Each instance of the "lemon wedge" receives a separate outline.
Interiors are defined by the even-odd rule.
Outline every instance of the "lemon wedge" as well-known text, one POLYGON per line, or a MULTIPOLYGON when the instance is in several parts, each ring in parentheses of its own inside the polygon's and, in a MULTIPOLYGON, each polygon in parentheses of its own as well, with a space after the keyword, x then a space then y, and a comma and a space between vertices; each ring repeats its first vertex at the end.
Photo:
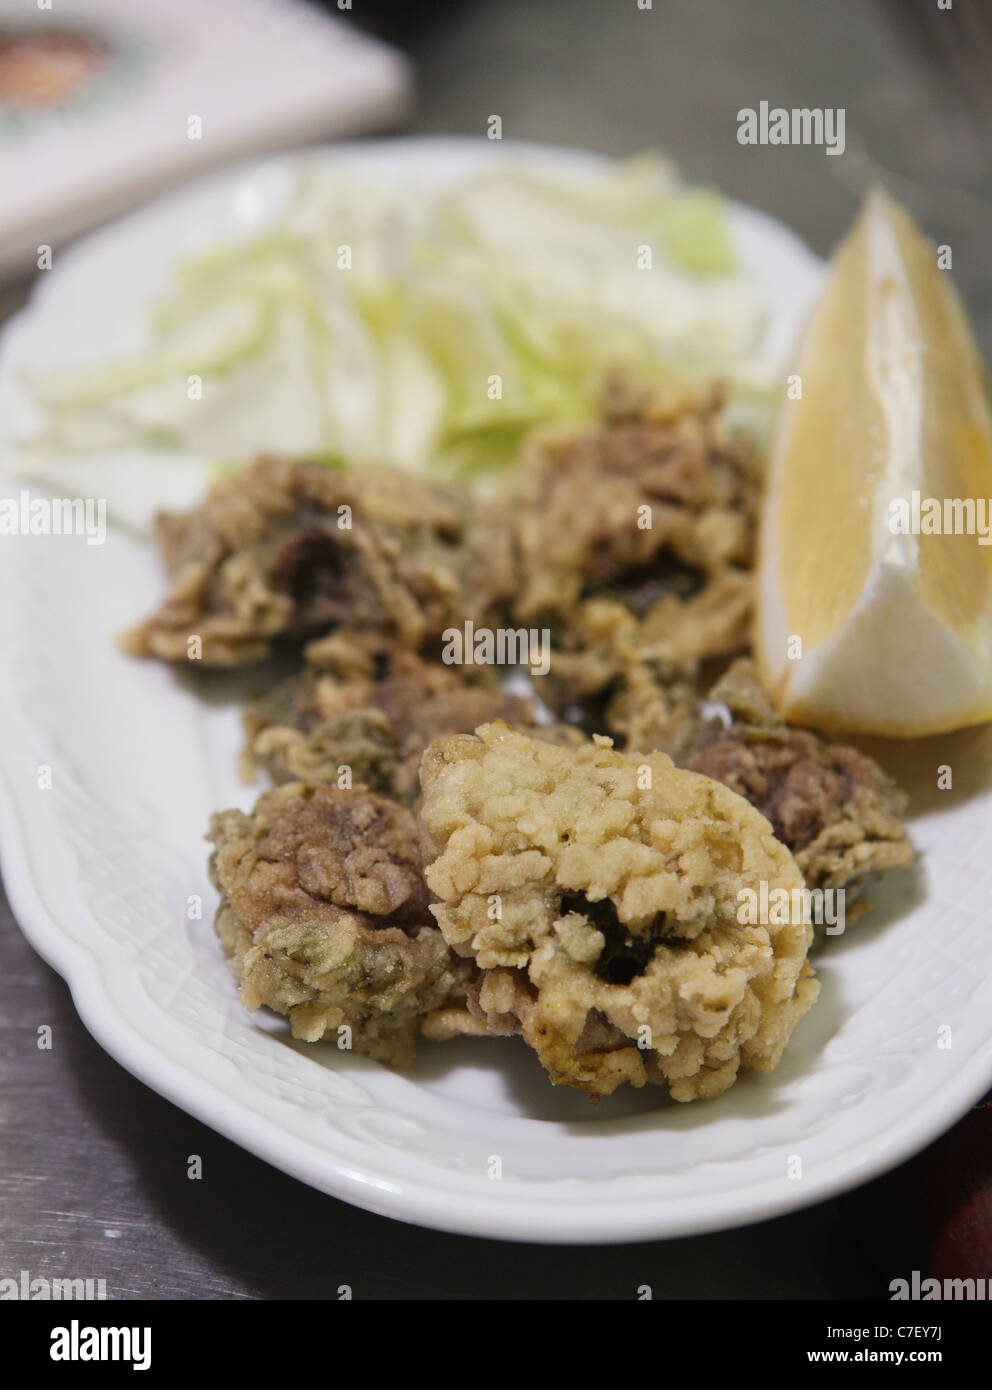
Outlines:
POLYGON ((905 210, 876 190, 832 259, 824 288, 806 327, 773 437, 759 561, 756 651, 764 680, 787 719, 827 729, 907 737, 947 731, 992 718, 992 422, 985 371, 963 305, 944 267, 949 251, 927 242, 905 210))

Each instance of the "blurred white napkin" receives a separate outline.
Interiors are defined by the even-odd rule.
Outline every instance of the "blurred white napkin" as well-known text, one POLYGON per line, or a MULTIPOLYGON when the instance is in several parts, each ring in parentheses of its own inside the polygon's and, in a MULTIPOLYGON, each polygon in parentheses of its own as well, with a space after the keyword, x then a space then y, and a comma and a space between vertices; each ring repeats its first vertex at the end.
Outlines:
POLYGON ((131 0, 46 0, 0 0, 0 277, 7 279, 36 269, 39 246, 54 246, 166 185, 232 158, 332 136, 356 134, 397 124, 407 109, 411 88, 410 66, 401 55, 338 19, 297 0, 168 0, 168 4, 136 4, 131 0))

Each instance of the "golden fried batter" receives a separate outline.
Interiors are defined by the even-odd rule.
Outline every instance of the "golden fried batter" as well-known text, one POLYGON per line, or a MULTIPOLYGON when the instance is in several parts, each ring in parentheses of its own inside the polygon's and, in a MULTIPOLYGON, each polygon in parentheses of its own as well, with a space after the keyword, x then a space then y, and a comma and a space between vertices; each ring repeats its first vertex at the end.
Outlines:
POLYGON ((436 856, 426 870, 427 883, 442 901, 432 909, 449 944, 486 971, 470 1008, 496 1031, 519 1029, 554 1081, 605 1095, 621 1084, 665 1083, 678 1101, 714 1096, 733 1084, 740 1065, 770 1071, 818 989, 806 960, 811 934, 800 871, 765 819, 742 798, 707 777, 677 769, 664 753, 625 757, 600 738, 579 748, 563 749, 496 723, 431 745, 422 762, 422 818, 436 856), (763 881, 770 896, 783 889, 791 906, 783 922, 748 924, 739 921, 742 889, 759 892, 763 881))
POLYGON ((311 1042, 327 1037, 339 1043, 351 1032, 350 1046, 382 1061, 403 1065, 411 1061, 423 1014, 463 1004, 470 964, 451 955, 428 910, 429 894, 423 878, 417 825, 408 809, 359 787, 349 791, 289 784, 263 794, 251 815, 232 809, 213 816, 211 875, 222 896, 214 925, 238 982, 241 1000, 250 1011, 264 1005, 289 1017, 293 1035, 311 1042))

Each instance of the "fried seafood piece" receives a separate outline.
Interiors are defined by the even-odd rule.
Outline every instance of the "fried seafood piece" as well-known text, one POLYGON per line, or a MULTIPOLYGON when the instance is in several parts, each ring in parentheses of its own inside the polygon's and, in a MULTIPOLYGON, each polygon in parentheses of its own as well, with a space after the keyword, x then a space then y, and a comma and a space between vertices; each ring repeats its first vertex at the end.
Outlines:
MULTIPOLYGON (((623 756, 601 737, 577 748, 560 748, 497 723, 433 744, 422 761, 422 819, 435 857, 424 873, 439 902, 431 908, 452 949, 474 960, 483 973, 467 994, 465 1013, 495 1032, 520 1032, 555 1082, 606 1095, 622 1084, 664 1083, 678 1101, 714 1096, 731 1086, 741 1065, 764 1071, 774 1068, 795 1025, 817 995, 817 985, 806 959, 812 933, 800 873, 791 855, 754 807, 716 781, 678 768, 663 753, 623 756), (760 895, 763 882, 771 900, 790 905, 782 920, 763 925, 738 920, 746 889, 760 895)), ((458 1019, 449 1013, 438 1036, 458 1028, 458 1019)))
POLYGON ((719 398, 660 402, 646 394, 619 410, 615 400, 603 423, 596 429, 544 438, 526 467, 517 472, 500 502, 514 539, 520 581, 512 611, 519 622, 546 622, 561 632, 585 597, 615 598, 647 624, 652 639, 668 639, 676 656, 703 657, 734 651, 745 643, 751 607, 753 558, 760 480, 754 458, 720 423, 719 398))
POLYGON ((360 788, 350 790, 289 784, 263 794, 250 815, 231 809, 214 815, 209 834, 215 846, 210 863, 212 880, 222 895, 214 925, 240 989, 241 1002, 252 1011, 263 1005, 289 1017, 293 1036, 310 1041, 342 1038, 339 1029, 349 1027, 354 1049, 398 1066, 411 1061, 424 1015, 463 1004, 471 965, 450 953, 428 910, 429 893, 423 877, 418 828, 409 809, 360 788))
POLYGON ((183 514, 162 514, 157 521, 158 538, 172 585, 160 610, 124 637, 125 646, 137 653, 172 660, 188 660, 190 637, 199 636, 205 665, 236 666, 266 658, 279 638, 305 639, 342 625, 358 629, 380 628, 414 648, 439 637, 446 623, 485 608, 502 587, 512 588, 508 548, 488 526, 482 539, 472 541, 475 507, 463 496, 381 468, 349 474, 312 462, 263 457, 248 469, 216 483, 199 509, 183 514))
POLYGON ((681 709, 696 705, 698 661, 675 655, 671 641, 646 634, 643 623, 618 601, 598 598, 581 603, 569 625, 565 645, 552 645, 547 675, 531 677, 536 693, 549 708, 593 732, 606 732, 619 738, 624 746, 655 748, 657 735, 666 732, 681 709))
POLYGON ((915 855, 904 824, 907 797, 876 762, 851 746, 829 742, 812 731, 787 726, 764 691, 752 661, 743 658, 734 663, 710 691, 709 704, 682 702, 664 729, 662 719, 651 724, 651 745, 639 733, 632 747, 664 747, 680 765, 720 781, 752 803, 771 823, 778 838, 791 849, 810 888, 844 888, 850 903, 870 878, 892 868, 910 866, 915 855))
POLYGON ((245 713, 248 764, 263 768, 275 781, 298 780, 320 783, 336 781, 343 767, 351 769, 351 779, 409 805, 419 797, 419 763, 425 747, 438 736, 471 731, 479 724, 497 719, 528 726, 533 720, 534 702, 491 686, 467 683, 459 668, 422 659, 408 649, 342 632, 307 647, 307 667, 259 700, 245 713))

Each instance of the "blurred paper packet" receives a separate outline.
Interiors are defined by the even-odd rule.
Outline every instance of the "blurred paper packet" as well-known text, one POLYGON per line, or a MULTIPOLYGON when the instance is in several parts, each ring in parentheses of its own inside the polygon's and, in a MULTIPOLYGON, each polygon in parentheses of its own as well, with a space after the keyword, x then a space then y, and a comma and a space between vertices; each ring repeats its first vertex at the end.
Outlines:
POLYGON ((40 247, 56 245, 166 185, 229 159, 330 136, 351 135, 394 125, 407 110, 411 87, 410 69, 404 57, 340 20, 297 0, 173 0, 164 5, 119 0, 0 0, 0 279, 35 270, 40 247))

